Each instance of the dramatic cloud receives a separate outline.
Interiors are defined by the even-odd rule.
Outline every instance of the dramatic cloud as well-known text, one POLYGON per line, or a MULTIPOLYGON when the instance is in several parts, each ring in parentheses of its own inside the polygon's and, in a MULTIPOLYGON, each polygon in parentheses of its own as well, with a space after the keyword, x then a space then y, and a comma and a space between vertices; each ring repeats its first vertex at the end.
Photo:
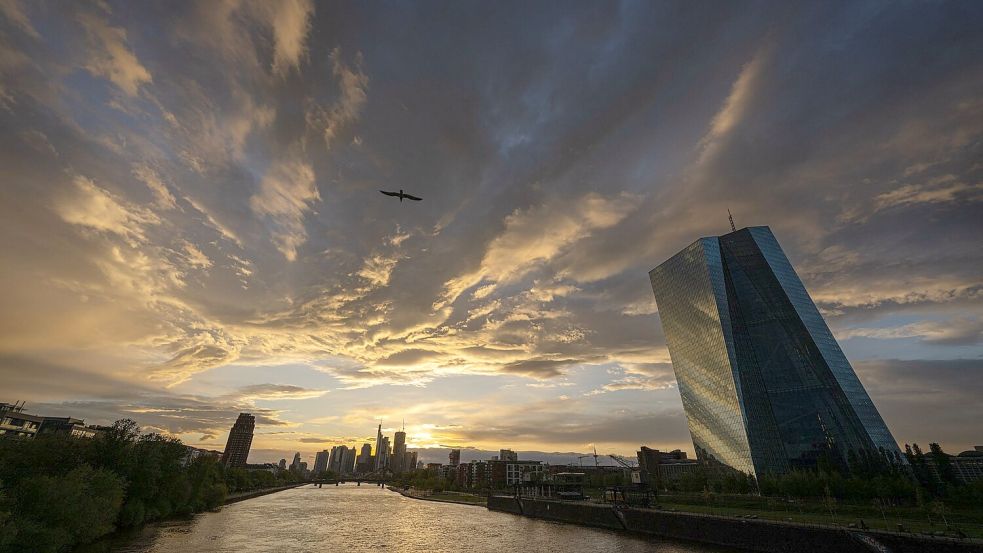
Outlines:
POLYGON ((320 200, 313 170, 309 164, 294 160, 275 162, 260 182, 260 191, 250 199, 250 206, 257 215, 268 215, 273 227, 273 239, 278 248, 289 261, 295 261, 297 254, 297 249, 308 238, 304 225, 304 218, 313 203, 320 200))
POLYGON ((108 79, 129 96, 136 96, 141 86, 152 81, 151 75, 132 52, 127 43, 127 33, 123 28, 110 26, 104 18, 107 14, 79 13, 79 22, 88 34, 90 45, 89 57, 85 63, 85 68, 94 75, 108 79))
POLYGON ((983 195, 983 72, 978 59, 982 6, 858 2, 693 5, 572 3, 513 7, 470 2, 379 10, 372 4, 245 0, 147 5, 117 1, 46 8, 33 2, 0 0, 0 344, 5 400, 25 399, 38 411, 84 416, 100 424, 124 416, 216 449, 239 410, 258 414, 257 461, 370 438, 380 417, 389 433, 405 420, 412 444, 436 455, 450 444, 489 452, 506 445, 527 451, 631 451, 640 444, 688 448, 687 429, 647 272, 695 239, 728 231, 728 208, 739 226, 769 224, 899 440, 970 445, 973 421, 970 377, 981 355, 983 195), (402 189, 425 199, 400 202, 377 191, 402 189))
POLYGON ((311 0, 288 0, 275 4, 268 4, 275 12, 273 18, 274 44, 274 53, 273 72, 284 76, 291 68, 298 68, 302 58, 306 53, 306 45, 307 35, 310 29, 310 19, 314 10, 314 6, 311 0))

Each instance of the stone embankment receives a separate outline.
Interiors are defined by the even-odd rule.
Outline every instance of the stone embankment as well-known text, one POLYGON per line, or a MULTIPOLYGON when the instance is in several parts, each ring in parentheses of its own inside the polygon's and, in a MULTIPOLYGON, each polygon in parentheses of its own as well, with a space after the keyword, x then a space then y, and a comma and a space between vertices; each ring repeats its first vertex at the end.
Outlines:
POLYGON ((963 540, 902 533, 869 530, 865 531, 837 527, 743 518, 662 511, 653 509, 617 508, 611 505, 582 502, 560 501, 502 496, 488 497, 487 509, 536 518, 641 534, 732 547, 764 553, 854 553, 983 553, 983 540, 963 540))

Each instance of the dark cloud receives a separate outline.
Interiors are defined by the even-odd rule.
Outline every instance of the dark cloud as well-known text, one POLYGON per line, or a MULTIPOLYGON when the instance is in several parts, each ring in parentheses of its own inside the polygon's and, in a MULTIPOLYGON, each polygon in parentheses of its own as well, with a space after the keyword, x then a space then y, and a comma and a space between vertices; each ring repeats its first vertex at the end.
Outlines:
MULTIPOLYGON (((980 345, 983 123, 980 5, 849 2, 687 6, 655 3, 532 5, 525 3, 405 4, 381 11, 369 4, 296 4, 298 11, 260 2, 170 5, 76 4, 55 11, 15 0, 0 19, 0 161, 4 169, 0 222, 0 350, 8 392, 39 400, 108 401, 127 413, 142 401, 169 406, 168 386, 187 385, 224 366, 304 364, 334 376, 348 392, 379 385, 428 386, 448 375, 496 375, 561 380, 580 368, 613 370, 581 392, 661 389, 673 381, 646 272, 699 236, 726 232, 729 207, 740 225, 770 224, 836 333, 877 339, 885 357, 910 357, 894 350, 900 340, 926 358, 974 355, 980 345), (376 190, 404 188, 426 199, 413 205, 387 201, 376 190), (43 390, 30 380, 30 370, 47 378, 43 390)), ((221 391, 215 417, 193 405, 165 407, 151 424, 212 434, 240 403, 317 397, 323 390, 251 375, 221 391)), ((588 438, 574 431, 535 435, 543 439, 588 438)))
POLYGON ((979 400, 983 391, 983 359, 921 360, 905 360, 887 359, 866 361, 855 363, 855 368, 896 439, 902 443, 921 443, 938 442, 957 452, 979 444, 978 422, 983 416, 983 406, 979 400))

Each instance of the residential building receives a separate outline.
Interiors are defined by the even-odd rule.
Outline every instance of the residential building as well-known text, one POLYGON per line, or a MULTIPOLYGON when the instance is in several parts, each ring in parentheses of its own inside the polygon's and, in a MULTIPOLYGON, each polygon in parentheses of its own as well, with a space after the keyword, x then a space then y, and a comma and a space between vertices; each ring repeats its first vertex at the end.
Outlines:
POLYGON ((286 470, 287 468, 287 464, 286 459, 282 458, 281 459, 278 464, 279 469, 282 470, 286 470))
POLYGON ((449 453, 449 465, 456 466, 460 464, 461 453, 461 449, 451 449, 449 453))
POLYGON ((231 467, 243 467, 246 465, 255 427, 255 417, 248 413, 240 413, 230 432, 222 459, 222 463, 231 467))
POLYGON ((31 415, 23 412, 24 403, 18 403, 13 404, 5 403, 0 403, 0 436, 7 437, 16 436, 14 437, 31 438, 35 437, 42 425, 44 418, 39 416, 31 415))
POLYGON ((183 462, 183 465, 188 465, 200 458, 207 457, 211 457, 217 460, 222 458, 222 452, 198 448, 190 446, 185 446, 186 452, 183 462))
POLYGON ((510 449, 501 449, 499 454, 498 459, 504 461, 518 461, 518 454, 510 449))
POLYGON ((500 459, 485 462, 486 466, 486 472, 489 486, 494 489, 500 489, 509 488, 523 482, 531 481, 537 473, 541 475, 546 467, 539 461, 504 461, 500 459))
POLYGON ((73 437, 82 438, 93 438, 100 433, 96 428, 85 426, 84 420, 70 417, 43 417, 43 422, 37 434, 58 433, 66 434, 73 437))
POLYGON ((901 458, 893 437, 769 228, 752 226, 722 236, 701 238, 649 273, 698 460, 753 475, 785 473, 800 467, 814 467, 823 455, 845 466, 849 450, 884 450, 901 458))

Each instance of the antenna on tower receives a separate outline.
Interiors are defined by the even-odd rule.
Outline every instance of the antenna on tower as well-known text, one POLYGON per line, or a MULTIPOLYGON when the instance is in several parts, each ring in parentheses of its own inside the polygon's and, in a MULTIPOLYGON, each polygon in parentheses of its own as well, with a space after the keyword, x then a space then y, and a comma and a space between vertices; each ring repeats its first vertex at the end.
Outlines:
POLYGON ((727 209, 728 213, 728 217, 732 231, 732 232, 736 232, 736 227, 734 222, 733 217, 729 209, 730 208, 727 209))

